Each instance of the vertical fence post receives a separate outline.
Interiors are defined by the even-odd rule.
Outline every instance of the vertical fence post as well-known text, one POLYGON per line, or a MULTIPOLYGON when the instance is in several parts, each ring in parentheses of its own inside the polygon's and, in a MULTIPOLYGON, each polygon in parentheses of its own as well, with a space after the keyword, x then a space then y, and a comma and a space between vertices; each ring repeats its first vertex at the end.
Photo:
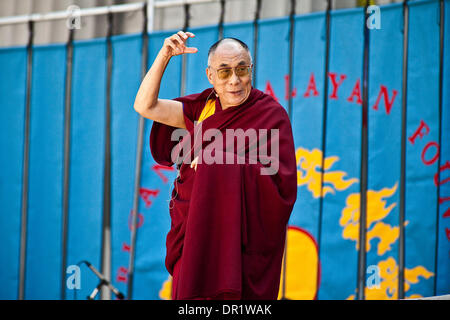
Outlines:
POLYGON ((225 0, 221 0, 220 2, 221 6, 220 17, 218 26, 219 32, 219 40, 223 39, 224 35, 224 24, 225 6, 225 0))
MULTIPOLYGON (((183 53, 182 58, 181 73, 180 96, 184 96, 186 91, 186 77, 187 59, 187 55, 183 53)), ((190 5, 187 3, 185 4, 184 5, 184 11, 185 17, 183 31, 185 32, 187 31, 189 27, 190 17, 190 12, 189 14, 190 9, 190 5)))
POLYGON ((27 238, 28 206, 28 194, 29 172, 29 155, 30 133, 30 113, 32 84, 32 72, 34 27, 34 22, 30 19, 28 22, 28 38, 27 51, 26 96, 25 110, 24 133, 23 165, 22 179, 21 212, 20 248, 20 257, 19 278, 18 299, 22 301, 25 297, 25 285, 27 238))
MULTIPOLYGON (((294 46, 295 22, 296 0, 291 0, 290 2, 289 27, 289 68, 288 75, 289 73, 288 90, 288 116, 292 122, 292 107, 293 101, 292 97, 293 79, 293 64, 294 46)), ((287 270, 287 257, 288 235, 288 226, 286 226, 285 245, 284 250, 283 263, 282 274, 283 274, 281 286, 281 300, 287 300, 286 296, 287 270)))
POLYGON ((259 29, 258 22, 260 18, 261 4, 261 0, 256 0, 256 9, 253 24, 254 33, 253 44, 253 74, 252 83, 253 87, 256 87, 256 79, 257 71, 258 67, 257 62, 258 55, 257 54, 258 47, 259 29))
POLYGON ((409 29, 409 13, 408 0, 403 0, 403 53, 402 76, 402 107, 401 142, 401 161, 400 166, 401 170, 400 174, 399 217, 399 241, 398 286, 398 299, 404 299, 404 280, 405 258, 405 233, 404 229, 405 217, 405 196, 406 162, 406 132, 407 110, 407 96, 408 74, 408 51, 409 29))
POLYGON ((155 4, 155 0, 147 0, 146 7, 146 14, 145 18, 147 22, 147 33, 150 34, 153 30, 154 22, 155 4))
POLYGON ((292 97, 293 79, 293 65, 294 61, 293 58, 294 52, 295 26, 295 22, 294 18, 296 11, 296 0, 290 0, 291 5, 289 17, 289 71, 288 92, 289 96, 288 101, 288 114, 290 119, 292 119, 292 109, 293 101, 292 97))
MULTIPOLYGON (((442 118, 443 96, 443 66, 444 37, 445 17, 445 9, 444 0, 440 0, 440 6, 439 24, 440 28, 439 49, 439 112, 439 127, 438 144, 442 150, 442 118)), ((436 240, 437 238, 435 249, 435 262, 434 285, 434 295, 437 295, 438 264, 438 253, 439 237, 438 237, 440 230, 439 226, 440 216, 440 205, 438 200, 436 212, 436 240)), ((438 181, 440 181, 440 170, 442 161, 441 156, 442 152, 439 152, 438 161, 438 181)), ((441 184, 437 183, 437 198, 439 201, 440 195, 440 185, 441 184)))
MULTIPOLYGON (((328 97, 328 75, 329 71, 330 49, 330 33, 331 29, 330 12, 332 8, 331 0, 327 0, 327 6, 325 14, 325 40, 324 83, 323 109, 322 120, 322 135, 321 144, 322 156, 320 170, 320 192, 319 201, 318 234, 317 238, 318 248, 317 277, 316 287, 318 291, 320 281, 320 276, 319 272, 320 268, 320 256, 322 233, 323 211, 323 188, 324 178, 323 180, 324 172, 324 167, 326 152, 327 123, 328 97)), ((317 299, 318 293, 317 291, 316 297, 317 299)))
POLYGON ((357 294, 358 300, 365 300, 365 294, 366 264, 366 249, 367 227, 367 197, 368 175, 368 120, 368 98, 369 56, 370 34, 366 22, 368 18, 368 10, 369 1, 367 0, 364 9, 363 32, 364 37, 363 62, 363 80, 362 115, 361 140, 360 189, 360 210, 359 233, 358 269, 357 276, 358 285, 357 290, 357 294))
MULTIPOLYGON (((134 187, 133 210, 133 216, 131 233, 130 248, 129 262, 127 284, 127 299, 132 300, 134 273, 135 257, 137 238, 137 226, 139 207, 139 199, 140 183, 142 167, 142 157, 144 141, 143 139, 144 135, 145 122, 145 118, 139 115, 138 130, 138 135, 135 166, 135 182, 134 187)), ((148 22, 148 13, 147 6, 152 4, 147 3, 144 7, 143 11, 144 19, 143 30, 142 34, 143 40, 142 45, 141 78, 142 80, 144 78, 147 72, 148 64, 148 34, 149 26, 153 21, 148 22)))
MULTIPOLYGON (((107 17, 108 17, 107 46, 106 91, 105 118, 105 142, 104 177, 103 210, 102 243, 102 247, 101 251, 102 255, 101 260, 101 265, 102 273, 108 281, 111 277, 111 213, 111 85, 113 56, 111 38, 113 34, 113 13, 109 10, 107 17)), ((110 289, 103 286, 101 290, 101 300, 109 300, 111 296, 110 289)))
POLYGON ((65 283, 67 263, 67 252, 68 230, 68 211, 69 195, 70 173, 70 143, 71 121, 71 97, 72 79, 73 57, 73 49, 74 29, 70 27, 68 41, 66 45, 66 63, 65 86, 65 92, 64 131, 64 164, 62 214, 62 257, 61 280, 61 299, 66 300, 66 283, 65 283))

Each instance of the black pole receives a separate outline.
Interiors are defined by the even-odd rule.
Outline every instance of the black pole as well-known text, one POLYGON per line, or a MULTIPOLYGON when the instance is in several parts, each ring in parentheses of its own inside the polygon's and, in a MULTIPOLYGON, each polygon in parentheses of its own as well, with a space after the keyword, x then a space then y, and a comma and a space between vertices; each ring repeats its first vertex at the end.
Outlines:
POLYGON ((183 31, 187 31, 190 25, 190 4, 186 3, 184 6, 184 24, 183 31))
MULTIPOLYGON (((444 0, 440 0, 440 15, 439 24, 440 28, 439 49, 439 69, 440 67, 439 76, 439 127, 438 144, 442 150, 442 118, 443 96, 443 67, 444 38, 445 16, 445 5, 444 0)), ((439 238, 438 236, 440 231, 439 227, 440 215, 440 206, 439 202, 440 194, 440 185, 441 184, 437 183, 437 200, 438 198, 436 213, 436 231, 435 262, 434 291, 434 295, 437 295, 438 261, 438 248, 439 238)), ((440 177, 441 157, 442 152, 439 152, 438 161, 438 182, 440 181, 440 177)))
POLYGON ((257 64, 257 60, 258 56, 257 53, 258 49, 259 27, 258 22, 260 18, 260 14, 261 8, 262 3, 261 0, 256 0, 256 9, 253 24, 254 33, 253 44, 253 68, 252 83, 253 87, 256 87, 256 78, 258 65, 257 64))
MULTIPOLYGON (((294 44, 294 40, 295 20, 294 20, 296 5, 296 0, 291 0, 291 5, 289 17, 289 70, 288 93, 288 116, 292 122, 292 99, 293 77, 293 66, 294 44)), ((288 235, 288 225, 286 228, 285 244, 285 248, 282 273, 283 273, 281 288, 282 294, 281 299, 286 301, 286 297, 287 269, 287 257, 288 235)))
MULTIPOLYGON (((113 16, 112 12, 108 12, 107 19, 108 17, 107 46, 106 87, 105 122, 105 146, 104 150, 105 154, 104 164, 104 182, 103 205, 102 250, 101 251, 102 259, 101 266, 102 272, 107 277, 111 274, 110 269, 110 263, 107 263, 106 258, 110 261, 111 225, 111 84, 113 52, 112 47, 111 38, 113 34, 113 16)), ((102 300, 104 297, 103 291, 101 295, 102 300)))
POLYGON ((25 114, 24 127, 24 138, 23 161, 21 210, 21 219, 20 242, 20 255, 19 278, 18 299, 22 301, 25 297, 25 286, 26 264, 27 238, 28 208, 29 161, 30 129, 30 115, 32 84, 32 72, 33 48, 34 26, 34 22, 30 20, 28 23, 28 30, 29 34, 28 38, 27 51, 26 92, 25 114))
POLYGON ((289 70, 288 93, 289 96, 288 101, 288 114, 290 119, 292 120, 292 109, 293 101, 292 97, 293 81, 293 68, 294 58, 293 60, 294 52, 295 19, 294 19, 296 11, 296 0, 291 0, 291 5, 289 19, 289 70))
POLYGON ((225 0, 221 0, 220 2, 221 8, 219 22, 218 27, 219 33, 218 38, 219 36, 219 40, 223 39, 224 35, 224 29, 223 31, 224 25, 223 27, 224 23, 225 7, 225 0))
MULTIPOLYGON (((185 95, 186 87, 186 80, 187 60, 187 55, 183 53, 182 57, 181 70, 181 77, 180 82, 181 80, 180 89, 180 96, 184 96, 185 95)), ((189 27, 190 17, 190 5, 186 3, 184 6, 184 25, 183 30, 184 32, 188 31, 189 27)))
POLYGON ((367 227, 367 198, 368 176, 368 120, 368 93, 369 71, 369 57, 370 35, 369 30, 366 24, 369 15, 367 9, 369 4, 367 0, 364 9, 364 16, 363 27, 364 41, 363 64, 363 94, 361 140, 361 162, 360 175, 361 179, 360 186, 360 210, 359 233, 358 269, 358 287, 357 292, 358 300, 365 300, 365 294, 366 264, 366 249, 367 227))
POLYGON ((407 96, 408 74, 408 50, 409 28, 409 13, 408 0, 403 0, 403 17, 404 21, 403 30, 403 54, 402 77, 402 114, 401 137, 401 160, 400 167, 401 165, 400 177, 399 222, 399 249, 398 266, 399 270, 398 277, 398 299, 404 299, 404 281, 405 259, 405 233, 404 229, 405 217, 405 195, 406 163, 406 131, 407 109, 407 96))
POLYGON ((330 49, 330 37, 331 27, 330 12, 332 8, 331 0, 327 0, 327 7, 325 15, 325 25, 326 29, 325 46, 325 57, 324 80, 323 112, 322 119, 322 131, 321 148, 322 152, 320 179, 319 213, 318 220, 319 221, 318 228, 318 235, 317 239, 318 243, 318 257, 319 257, 317 265, 317 281, 316 288, 320 288, 319 287, 320 276, 319 278, 320 259, 321 241, 323 217, 323 187, 324 165, 326 153, 327 122, 328 98, 328 75, 329 71, 330 49))
MULTIPOLYGON (((138 130, 138 136, 136 156, 134 193, 133 204, 133 215, 131 235, 130 246, 130 250, 127 287, 127 299, 132 300, 134 273, 135 257, 137 238, 137 227, 139 207, 139 195, 142 166, 143 142, 145 123, 145 118, 139 115, 138 130)), ((147 4, 145 4, 143 10, 144 17, 142 37, 143 37, 142 48, 141 75, 141 79, 143 79, 147 73, 148 63, 148 38, 147 27, 148 23, 147 8, 147 4)))
POLYGON ((61 281, 61 299, 66 300, 66 284, 65 280, 66 276, 67 260, 68 227, 68 210, 69 196, 70 174, 70 143, 71 121, 71 100, 72 78, 73 56, 73 49, 74 29, 70 27, 68 41, 66 45, 66 62, 65 85, 65 111, 64 118, 64 164, 62 214, 62 258, 61 281))

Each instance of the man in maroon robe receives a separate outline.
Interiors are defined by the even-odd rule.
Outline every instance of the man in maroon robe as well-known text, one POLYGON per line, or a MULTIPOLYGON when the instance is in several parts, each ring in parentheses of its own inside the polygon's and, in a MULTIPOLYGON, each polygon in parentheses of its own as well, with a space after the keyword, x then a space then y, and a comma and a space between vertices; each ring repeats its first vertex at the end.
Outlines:
POLYGON ((177 164, 179 174, 175 181, 169 208, 171 217, 171 228, 167 236, 166 268, 173 277, 172 299, 276 299, 278 294, 286 228, 297 194, 297 173, 291 125, 286 110, 271 97, 251 86, 251 56, 247 46, 239 40, 232 38, 223 39, 212 46, 209 52, 206 74, 212 87, 200 93, 171 100, 158 99, 159 87, 164 70, 173 55, 198 52, 196 48, 186 47, 188 37, 195 37, 192 33, 180 31, 167 39, 139 88, 134 107, 142 116, 154 120, 150 137, 150 146, 153 157, 160 164, 170 166, 177 164))

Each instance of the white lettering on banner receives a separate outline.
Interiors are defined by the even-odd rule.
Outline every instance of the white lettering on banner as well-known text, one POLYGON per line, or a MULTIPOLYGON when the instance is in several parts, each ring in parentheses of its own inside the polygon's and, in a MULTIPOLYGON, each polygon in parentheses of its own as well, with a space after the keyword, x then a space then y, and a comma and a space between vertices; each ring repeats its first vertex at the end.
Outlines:
POLYGON ((367 7, 367 11, 366 12, 371 15, 367 18, 366 24, 368 29, 381 29, 381 20, 380 7, 377 5, 371 5, 367 7))
POLYGON ((260 163, 263 165, 260 171, 261 175, 274 175, 278 172, 279 166, 279 129, 270 129, 270 155, 268 154, 267 139, 268 134, 267 129, 260 129, 258 130, 251 128, 244 130, 240 128, 236 129, 226 129, 225 138, 220 130, 212 128, 202 133, 202 123, 198 123, 194 130, 194 143, 192 148, 191 136, 186 134, 186 129, 176 129, 172 132, 171 141, 179 141, 180 137, 184 136, 185 142, 182 147, 178 143, 171 151, 171 158, 174 163, 180 165, 181 163, 190 164, 192 154, 196 159, 196 164, 223 164, 224 161, 222 153, 225 145, 225 164, 255 164, 260 163), (200 148, 205 141, 210 142, 202 151, 200 148))
POLYGON ((81 274, 80 267, 76 265, 71 265, 66 268, 66 273, 71 275, 66 279, 66 284, 67 288, 71 290, 76 289, 78 290, 81 289, 81 274))

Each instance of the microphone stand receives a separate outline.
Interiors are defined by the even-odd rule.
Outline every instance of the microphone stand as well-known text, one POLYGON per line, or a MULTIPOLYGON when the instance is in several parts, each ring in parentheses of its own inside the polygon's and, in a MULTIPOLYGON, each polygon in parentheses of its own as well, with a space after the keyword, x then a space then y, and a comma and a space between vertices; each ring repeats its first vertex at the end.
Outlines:
POLYGON ((85 260, 80 263, 85 263, 88 268, 92 270, 92 271, 100 280, 100 281, 96 287, 92 292, 87 298, 87 300, 94 300, 96 296, 100 290, 103 285, 107 286, 116 296, 119 300, 123 300, 124 299, 124 295, 107 280, 97 269, 92 266, 92 264, 85 260))
POLYGON ((104 280, 100 280, 99 284, 97 286, 92 292, 88 297, 87 295, 87 300, 94 300, 96 296, 100 290, 103 285, 106 285, 106 282, 104 280))

